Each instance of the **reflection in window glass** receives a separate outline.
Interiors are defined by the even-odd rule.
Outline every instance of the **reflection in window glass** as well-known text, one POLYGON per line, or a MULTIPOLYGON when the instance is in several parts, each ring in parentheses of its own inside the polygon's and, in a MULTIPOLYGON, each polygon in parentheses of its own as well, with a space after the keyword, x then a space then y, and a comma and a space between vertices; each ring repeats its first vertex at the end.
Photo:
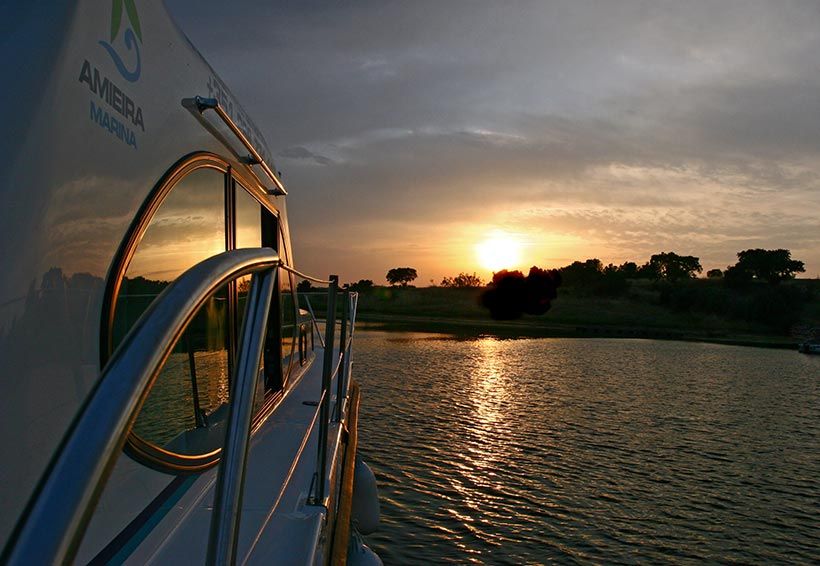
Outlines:
MULTIPOLYGON (((251 276, 250 275, 237 279, 238 312, 237 339, 239 341, 239 336, 246 313, 247 303, 247 299, 250 288, 251 280, 251 276)), ((257 378, 254 399, 254 412, 258 411, 264 403, 265 397, 265 371, 264 356, 260 359, 259 372, 257 378)), ((270 327, 274 319, 269 319, 268 326, 270 327)))
POLYGON ((256 248, 261 247, 262 243, 261 218, 261 204, 237 183, 236 190, 236 248, 256 248))
MULTIPOLYGON (((262 246, 261 212, 261 206, 258 201, 245 191, 240 185, 236 183, 236 248, 258 248, 262 246)), ((237 307, 238 319, 238 329, 240 329, 244 318, 250 284, 252 276, 248 275, 236 280, 238 301, 237 307)))
MULTIPOLYGON (((221 424, 227 412, 228 390, 228 292, 226 288, 219 291, 203 305, 172 352, 162 369, 134 425, 134 432, 144 440, 177 453, 200 454, 217 449, 222 441, 221 424)), ((137 319, 164 288, 186 270, 197 263, 226 249, 224 173, 211 169, 197 169, 172 188, 151 220, 128 266, 117 298, 113 331, 114 345, 118 344, 137 319)))
MULTIPOLYGON (((258 248, 262 246, 262 215, 261 204, 244 189, 240 184, 236 183, 235 190, 236 247, 239 249, 244 248, 258 248)), ((245 276, 237 280, 238 311, 238 328, 240 329, 244 319, 248 293, 250 286, 251 276, 245 276)), ((264 401, 264 362, 260 362, 260 371, 254 398, 254 411, 258 411, 264 401)))
POLYGON ((153 217, 130 263, 126 277, 143 277, 148 279, 169 281, 174 279, 187 269, 200 261, 225 250, 224 174, 212 169, 198 169, 187 176, 173 187, 153 217))
POLYGON ((228 314, 227 309, 227 289, 223 288, 205 303, 189 325, 161 370, 134 425, 134 431, 143 440, 176 453, 194 455, 208 453, 220 447, 224 436, 224 424, 227 416, 229 391, 227 341, 228 314))
POLYGON ((153 300, 166 286, 183 272, 197 263, 226 249, 224 201, 224 174, 212 169, 198 169, 187 176, 172 188, 151 220, 133 256, 122 281, 116 304, 113 338, 115 347, 137 319, 153 300))
MULTIPOLYGON (((262 215, 260 203, 238 184, 236 184, 236 223, 236 245, 237 249, 246 248, 257 248, 262 247, 262 215)), ((238 309, 240 324, 244 313, 247 296, 250 285, 251 276, 247 275, 237 280, 238 300, 238 309)))

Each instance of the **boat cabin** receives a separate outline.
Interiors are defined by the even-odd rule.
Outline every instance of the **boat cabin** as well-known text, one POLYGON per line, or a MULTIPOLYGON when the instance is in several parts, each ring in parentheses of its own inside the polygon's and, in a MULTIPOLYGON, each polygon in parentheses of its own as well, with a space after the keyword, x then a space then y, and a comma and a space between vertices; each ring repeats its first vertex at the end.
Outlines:
MULTIPOLYGON (((0 139, 4 165, 0 170, 0 266, 0 433, 4 447, 0 469, 0 548, 7 563, 72 560, 95 563, 200 562, 219 556, 240 560, 283 558, 299 563, 328 562, 348 439, 347 425, 352 402, 346 377, 355 296, 344 294, 342 338, 334 348, 334 307, 323 337, 308 298, 298 296, 285 191, 261 133, 226 86, 172 21, 162 3, 84 1, 52 5, 25 3, 0 7, 7 29, 0 37, 0 65, 9 82, 0 91, 0 103, 8 110, 0 139)), ((335 293, 336 280, 324 283, 335 293)))

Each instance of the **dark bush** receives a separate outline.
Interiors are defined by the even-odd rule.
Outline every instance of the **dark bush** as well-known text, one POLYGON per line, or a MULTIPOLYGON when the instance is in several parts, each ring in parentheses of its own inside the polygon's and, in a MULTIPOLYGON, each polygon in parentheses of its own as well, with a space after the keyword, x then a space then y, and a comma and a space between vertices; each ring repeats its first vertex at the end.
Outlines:
POLYGON ((540 315, 546 313, 551 308, 551 303, 557 296, 557 289, 561 284, 561 274, 556 270, 544 270, 533 266, 526 277, 519 271, 510 271, 504 270, 494 274, 493 279, 488 288, 481 296, 481 304, 488 309, 493 319, 500 320, 511 320, 519 318, 524 314, 540 315))

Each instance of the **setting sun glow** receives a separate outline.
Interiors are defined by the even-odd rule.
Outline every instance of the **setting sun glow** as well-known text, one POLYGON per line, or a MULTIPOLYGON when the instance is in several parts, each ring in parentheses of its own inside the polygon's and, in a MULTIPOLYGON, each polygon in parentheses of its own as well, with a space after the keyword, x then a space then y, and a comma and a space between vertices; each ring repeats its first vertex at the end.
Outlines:
POLYGON ((518 265, 521 261, 521 243, 512 235, 502 232, 494 232, 484 240, 475 245, 476 254, 479 264, 486 269, 495 272, 504 269, 509 269, 518 265))

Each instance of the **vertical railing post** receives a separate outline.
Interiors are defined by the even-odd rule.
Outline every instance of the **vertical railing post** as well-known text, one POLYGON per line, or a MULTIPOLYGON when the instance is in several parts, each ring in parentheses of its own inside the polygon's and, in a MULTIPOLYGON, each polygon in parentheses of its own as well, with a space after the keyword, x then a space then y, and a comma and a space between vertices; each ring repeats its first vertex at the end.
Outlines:
POLYGON ((207 565, 233 565, 236 561, 236 551, 241 515, 241 510, 254 397, 266 332, 266 328, 276 274, 275 268, 253 275, 247 301, 246 313, 240 334, 238 357, 232 382, 227 428, 219 466, 210 529, 207 557, 207 565))
POLYGON ((337 379, 337 389, 334 422, 339 422, 342 417, 342 409, 346 395, 345 382, 347 373, 346 368, 348 359, 347 352, 347 343, 350 297, 350 292, 346 287, 342 292, 342 316, 339 345, 340 359, 340 370, 337 379))
POLYGON ((350 324, 350 335, 352 340, 355 330, 355 326, 357 311, 359 294, 357 291, 352 297, 351 309, 350 324))
POLYGON ((330 282, 328 290, 327 312, 325 324, 324 361, 322 379, 322 393, 320 406, 317 477, 315 482, 316 490, 312 503, 319 505, 324 504, 325 490, 325 479, 327 467, 327 442, 329 422, 330 396, 330 385, 334 362, 334 346, 336 307, 336 297, 338 289, 338 276, 332 274, 329 278, 330 282))
MULTIPOLYGON (((346 355, 348 360, 352 359, 352 347, 354 334, 358 301, 358 292, 350 294, 349 298, 348 309, 349 307, 348 324, 348 345, 346 351, 346 355)), ((348 365, 346 366, 345 375, 345 383, 344 385, 346 394, 349 390, 349 382, 350 378, 348 365)))
POLYGON ((312 324, 312 333, 315 332, 319 339, 321 345, 324 349, 324 345, 323 338, 319 330, 317 320, 315 315, 309 298, 307 294, 303 294, 307 308, 311 316, 312 324))

